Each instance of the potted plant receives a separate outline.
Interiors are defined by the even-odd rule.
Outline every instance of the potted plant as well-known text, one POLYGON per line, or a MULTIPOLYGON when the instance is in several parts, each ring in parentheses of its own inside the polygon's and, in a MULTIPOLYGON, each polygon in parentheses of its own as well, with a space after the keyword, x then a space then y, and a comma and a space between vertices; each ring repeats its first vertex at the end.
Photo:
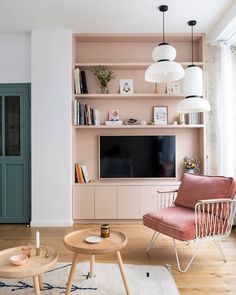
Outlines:
POLYGON ((199 174, 200 170, 200 162, 199 160, 195 158, 191 158, 191 159, 187 157, 184 158, 184 163, 185 171, 188 173, 195 174, 199 174))
POLYGON ((100 83, 100 89, 99 93, 103 94, 107 94, 109 92, 108 89, 108 82, 109 82, 116 77, 115 76, 113 72, 105 66, 100 65, 98 66, 93 68, 92 70, 93 74, 97 77, 100 83))

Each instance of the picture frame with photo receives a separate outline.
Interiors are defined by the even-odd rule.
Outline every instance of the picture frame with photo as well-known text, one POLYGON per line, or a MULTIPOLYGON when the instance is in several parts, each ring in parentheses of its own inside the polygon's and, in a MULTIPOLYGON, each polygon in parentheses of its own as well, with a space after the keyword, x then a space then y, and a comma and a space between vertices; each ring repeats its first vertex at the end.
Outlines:
POLYGON ((109 121, 119 121, 119 110, 115 109, 110 109, 109 112, 108 117, 109 121))
POLYGON ((180 83, 179 81, 171 81, 167 83, 167 94, 180 94, 181 90, 180 83))
POLYGON ((121 79, 120 82, 120 94, 133 94, 133 79, 121 79))
POLYGON ((153 111, 154 117, 154 124, 157 125, 167 125, 168 123, 168 107, 166 106, 155 106, 153 111))

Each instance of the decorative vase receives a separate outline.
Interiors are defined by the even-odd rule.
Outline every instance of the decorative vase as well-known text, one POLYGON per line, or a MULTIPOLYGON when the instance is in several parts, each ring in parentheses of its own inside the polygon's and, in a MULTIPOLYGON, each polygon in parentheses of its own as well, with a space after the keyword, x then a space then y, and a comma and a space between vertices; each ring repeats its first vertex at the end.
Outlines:
POLYGON ((185 172, 191 174, 199 174, 199 169, 193 168, 189 168, 191 169, 186 169, 185 172))
POLYGON ((108 88, 108 86, 102 86, 101 84, 99 91, 100 94, 108 94, 109 93, 108 88))
POLYGON ((195 174, 195 169, 186 169, 186 173, 193 174, 195 174))

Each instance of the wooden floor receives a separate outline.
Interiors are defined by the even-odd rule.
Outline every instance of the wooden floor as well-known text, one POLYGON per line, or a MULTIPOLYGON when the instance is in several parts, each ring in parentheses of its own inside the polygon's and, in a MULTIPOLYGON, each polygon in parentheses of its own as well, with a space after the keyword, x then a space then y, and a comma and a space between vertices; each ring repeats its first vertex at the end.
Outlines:
MULTIPOLYGON (((172 265, 172 272, 181 295, 192 295, 201 294, 213 295, 232 294, 236 295, 236 233, 233 229, 231 236, 221 243, 228 261, 226 264, 222 261, 217 249, 213 243, 209 242, 202 246, 198 255, 187 273, 182 274, 176 270, 176 264, 172 240, 161 235, 147 256, 145 248, 152 235, 152 231, 141 225, 111 225, 111 227, 125 232, 128 236, 128 245, 121 252, 124 263, 139 264, 162 265, 168 264, 172 265)), ((63 242, 64 235, 74 230, 90 227, 99 227, 99 225, 74 225, 73 228, 41 228, 40 230, 42 243, 55 247, 59 251, 59 261, 71 261, 73 256, 71 252, 64 247, 63 242)), ((30 241, 34 243, 36 228, 30 228, 23 225, 0 225, 0 250, 11 247, 30 241)), ((194 243, 189 245, 179 242, 178 244, 183 264, 187 261, 195 247, 194 243)), ((116 256, 104 256, 96 257, 96 261, 105 262, 116 262, 116 256)), ((85 254, 79 257, 83 261, 89 259, 85 254)))

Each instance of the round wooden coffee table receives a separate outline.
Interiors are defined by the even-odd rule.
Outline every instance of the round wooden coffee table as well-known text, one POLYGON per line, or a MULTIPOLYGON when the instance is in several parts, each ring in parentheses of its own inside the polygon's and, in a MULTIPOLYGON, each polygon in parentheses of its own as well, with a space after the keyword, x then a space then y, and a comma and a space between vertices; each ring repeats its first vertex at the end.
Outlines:
POLYGON ((70 293, 72 282, 78 261, 78 254, 87 254, 91 255, 90 262, 90 269, 89 276, 92 277, 93 275, 93 267, 95 260, 95 255, 102 255, 111 253, 115 252, 117 256, 118 262, 119 267, 123 281, 126 292, 127 295, 131 295, 128 284, 121 256, 120 251, 123 248, 127 245, 127 238, 126 234, 125 234, 120 231, 115 230, 111 230, 110 237, 102 239, 102 241, 94 244, 86 242, 84 238, 91 236, 95 236, 100 237, 100 230, 96 229, 83 229, 70 233, 64 237, 64 245, 69 249, 74 252, 73 260, 67 284, 66 295, 69 295, 70 293))
POLYGON ((10 261, 10 257, 21 253, 21 247, 15 247, 0 251, 0 278, 11 279, 33 277, 33 280, 35 292, 36 295, 40 295, 40 288, 42 288, 42 281, 41 274, 53 268, 56 263, 58 259, 58 255, 56 251, 51 247, 47 246, 45 247, 41 247, 40 256, 36 256, 35 248, 32 247, 31 256, 23 265, 17 266, 12 265, 10 261))

